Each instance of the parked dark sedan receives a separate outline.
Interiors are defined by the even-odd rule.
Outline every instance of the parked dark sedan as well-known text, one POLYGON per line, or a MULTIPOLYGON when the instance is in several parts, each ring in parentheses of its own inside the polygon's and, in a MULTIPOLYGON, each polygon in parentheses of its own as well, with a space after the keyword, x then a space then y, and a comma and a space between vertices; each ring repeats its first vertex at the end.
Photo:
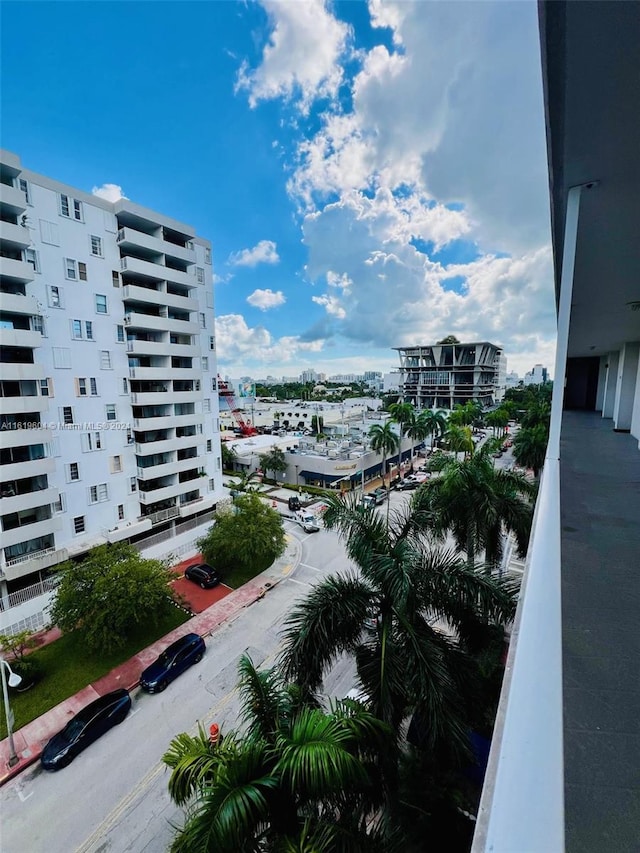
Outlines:
POLYGON ((149 693, 162 692, 168 685, 172 681, 188 668, 202 659, 206 648, 204 641, 198 634, 189 633, 167 647, 155 661, 142 672, 140 679, 140 686, 149 693))
POLYGON ((211 588, 220 583, 220 574, 213 568, 206 564, 194 564, 186 569, 184 574, 186 578, 198 584, 203 589, 211 588))
POLYGON ((124 720, 131 707, 131 699, 127 690, 118 689, 99 698, 82 709, 70 720, 62 731, 52 737, 44 748, 41 757, 41 763, 44 769, 54 771, 66 766, 83 750, 111 728, 124 720))

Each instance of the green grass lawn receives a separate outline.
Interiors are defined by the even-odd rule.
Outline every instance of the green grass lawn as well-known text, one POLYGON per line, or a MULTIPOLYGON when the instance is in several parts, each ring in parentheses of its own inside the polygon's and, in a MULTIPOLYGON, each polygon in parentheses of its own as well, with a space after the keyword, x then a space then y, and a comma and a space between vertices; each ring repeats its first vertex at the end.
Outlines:
MULTIPOLYGON (((58 640, 31 653, 40 663, 44 671, 42 679, 31 689, 22 693, 10 688, 10 704, 15 715, 14 732, 70 696, 76 693, 137 653, 185 622, 189 617, 183 610, 169 605, 166 612, 161 615, 156 625, 145 624, 129 637, 125 646, 110 653, 90 653, 74 633, 64 635, 58 640)), ((5 716, 0 714, 0 739, 7 737, 5 716)))
POLYGON ((231 570, 223 572, 222 582, 233 589, 237 589, 271 566, 274 561, 267 556, 259 558, 249 567, 236 566, 231 570))

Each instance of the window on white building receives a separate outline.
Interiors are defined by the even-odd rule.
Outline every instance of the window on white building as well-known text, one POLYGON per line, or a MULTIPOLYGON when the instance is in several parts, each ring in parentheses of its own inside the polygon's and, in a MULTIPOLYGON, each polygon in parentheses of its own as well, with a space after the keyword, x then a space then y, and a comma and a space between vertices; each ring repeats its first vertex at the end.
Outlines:
POLYGON ((76 378, 76 392, 77 396, 87 396, 87 387, 86 378, 76 378))
POLYGON ((212 450, 212 441, 211 439, 207 439, 206 442, 206 452, 211 452, 212 450))
POLYGON ((90 378, 89 383, 90 381, 90 392, 91 396, 98 396, 98 389, 97 382, 96 378, 90 378))
POLYGON ((96 294, 95 297, 95 307, 96 313, 101 314, 108 314, 107 303, 107 299, 106 295, 96 294))
POLYGON ((89 486, 89 503, 93 504, 108 501, 108 485, 105 483, 89 486))
POLYGON ((53 502, 52 506, 54 513, 62 513, 66 511, 66 497, 64 493, 59 493, 57 500, 53 502))
POLYGON ((110 463, 110 469, 112 473, 118 473, 122 472, 122 460, 120 455, 111 457, 110 463))
POLYGON ((100 368, 105 370, 112 369, 111 355, 110 351, 100 351, 100 368))
POLYGON ((124 343, 125 341, 125 334, 123 325, 116 325, 116 341, 124 343))
POLYGON ((66 407, 62 407, 62 420, 65 425, 73 424, 74 422, 73 408, 69 406, 64 406, 66 407))
POLYGON ((83 452, 92 452, 102 450, 102 441, 101 434, 98 430, 94 432, 90 432, 83 434, 82 438, 83 452))
POLYGON ((66 468, 67 481, 72 482, 80 480, 79 470, 79 466, 77 462, 72 462, 67 465, 66 468))
POLYGON ((77 516, 79 517, 74 517, 73 522, 73 530, 75 535, 81 534, 81 533, 85 532, 85 516, 77 516))
POLYGON ((208 371, 209 369, 209 361, 208 357, 202 357, 201 360, 201 367, 203 371, 208 371))
POLYGON ((122 377, 122 393, 124 394, 128 394, 128 381, 126 377, 122 377))
POLYGON ((210 345, 210 350, 214 351, 215 349, 215 338, 214 336, 210 336, 209 340, 210 342, 209 347, 210 345))
POLYGON ((34 315, 31 322, 32 330, 40 333, 44 337, 46 337, 46 328, 45 324, 44 319, 41 315, 34 315))
POLYGON ((22 178, 18 178, 18 184, 20 191, 22 191, 25 197, 26 202, 30 205, 32 204, 31 197, 30 186, 27 180, 22 178))
POLYGON ((198 283, 204 283, 205 278, 204 269, 200 267, 196 267, 196 278, 198 283))
POLYGON ((203 401, 203 412, 206 413, 210 413, 211 409, 211 402, 210 398, 205 398, 203 401))
POLYGON ((65 275, 67 279, 87 281, 87 268, 85 263, 76 261, 75 259, 65 258, 65 275))
POLYGON ((205 263, 210 264, 211 264, 212 261, 211 256, 211 250, 209 247, 205 247, 205 263))
POLYGON ((211 492, 215 490, 215 482, 213 478, 210 478, 209 481, 209 491, 211 492))
POLYGON ((50 378, 40 379, 40 392, 41 396, 48 397, 54 397, 53 388, 53 380, 50 378))
POLYGON ((62 308, 63 306, 62 289, 57 286, 49 286, 47 290, 48 290, 48 303, 49 307, 58 308, 62 308))
POLYGON ((137 490, 137 478, 135 477, 131 477, 129 481, 129 489, 130 493, 135 493, 137 490))
POLYGON ((86 339, 89 340, 93 340, 93 330, 92 321, 85 321, 85 331, 86 339))
POLYGON ((83 338, 82 329, 82 321, 78 319, 73 319, 71 322, 71 333, 72 339, 76 340, 80 340, 83 338))
POLYGON ((120 275, 119 271, 113 269, 112 274, 112 281, 113 287, 119 288, 120 286, 120 275))
POLYGON ((92 255, 98 257, 102 257, 103 255, 102 238, 98 236, 92 235, 90 237, 90 250, 92 255))
POLYGON ((83 217, 82 202, 76 199, 72 198, 65 194, 60 194, 59 199, 59 204, 60 214, 65 217, 74 219, 78 221, 82 221, 83 217))
POLYGON ((116 406, 115 404, 106 404, 105 408, 106 416, 106 421, 116 421, 117 417, 116 406))
POLYGON ((125 514, 124 505, 121 504, 117 506, 117 517, 118 521, 121 521, 125 519, 125 514))
POLYGON ((206 318, 205 314, 201 312, 200 314, 199 312, 200 324, 201 328, 206 328, 206 318))
POLYGON ((39 258, 37 251, 33 249, 27 248, 25 251, 25 261, 31 265, 35 273, 41 273, 40 267, 40 263, 39 258))

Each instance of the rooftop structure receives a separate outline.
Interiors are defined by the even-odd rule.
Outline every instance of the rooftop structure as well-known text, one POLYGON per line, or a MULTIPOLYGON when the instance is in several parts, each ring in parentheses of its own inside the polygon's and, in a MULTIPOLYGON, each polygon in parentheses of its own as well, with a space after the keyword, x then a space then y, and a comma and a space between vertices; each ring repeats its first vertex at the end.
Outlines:
POLYGON ((489 342, 449 343, 394 348, 400 356, 399 380, 402 397, 419 409, 453 409, 456 404, 463 405, 470 401, 476 401, 484 408, 491 408, 503 399, 506 383, 506 360, 501 348, 489 342))

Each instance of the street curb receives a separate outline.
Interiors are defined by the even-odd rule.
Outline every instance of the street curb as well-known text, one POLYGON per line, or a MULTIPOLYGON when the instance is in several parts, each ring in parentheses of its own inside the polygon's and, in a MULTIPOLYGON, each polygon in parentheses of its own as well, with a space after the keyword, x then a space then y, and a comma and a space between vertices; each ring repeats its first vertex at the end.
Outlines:
MULTIPOLYGON (((231 614, 211 628, 200 634, 203 638, 212 636, 217 631, 225 625, 230 624, 237 619, 242 612, 263 598, 272 589, 279 585, 280 582, 285 579, 284 576, 278 577, 269 576, 257 589, 254 597, 242 605, 236 612, 231 614)), ((42 753, 42 748, 37 748, 27 747, 31 753, 29 756, 23 757, 14 767, 6 769, 4 775, 0 776, 0 788, 4 785, 16 777, 23 771, 39 760, 42 753)), ((301 546, 299 540, 292 536, 295 552, 294 557, 292 571, 299 565, 301 557, 301 546)), ((271 572, 281 570, 284 566, 280 565, 285 563, 284 556, 278 558, 271 567, 261 574, 265 575, 271 572)), ((137 679, 124 688, 130 691, 134 690, 139 684, 139 679, 137 679)), ((102 680, 118 669, 117 667, 98 680, 102 680)), ((161 643, 165 638, 158 638, 156 642, 161 643)), ((42 718, 37 718, 26 725, 29 725, 42 718)), ((14 737, 18 736, 21 730, 14 733, 14 737)), ((40 716, 44 717, 49 711, 40 716)), ((92 687, 93 683, 86 686, 92 687)), ((138 654, 144 651, 142 648, 138 654)), ((216 602, 213 606, 220 602, 216 602)), ((165 637, 169 637, 168 633, 165 637)))

